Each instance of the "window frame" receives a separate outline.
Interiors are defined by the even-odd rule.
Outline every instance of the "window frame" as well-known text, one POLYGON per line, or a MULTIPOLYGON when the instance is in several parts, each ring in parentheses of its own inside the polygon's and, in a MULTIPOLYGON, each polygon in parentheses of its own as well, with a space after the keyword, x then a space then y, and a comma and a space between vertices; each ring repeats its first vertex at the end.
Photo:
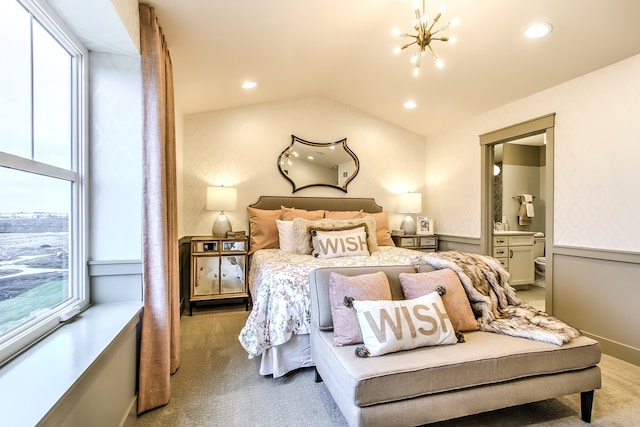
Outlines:
MULTIPOLYGON (((71 247, 69 259, 69 284, 72 289, 70 298, 52 310, 0 337, 0 366, 8 362, 72 318, 90 305, 89 281, 87 264, 88 232, 88 119, 88 76, 89 58, 88 51, 58 15, 46 3, 35 0, 15 0, 30 14, 31 20, 35 20, 70 54, 71 102, 71 164, 69 170, 35 160, 2 152, 0 152, 0 166, 25 172, 64 180, 72 184, 71 205, 69 228, 69 242, 71 247)), ((33 145, 34 136, 31 135, 33 145)), ((31 121, 33 127, 33 115, 31 121)))

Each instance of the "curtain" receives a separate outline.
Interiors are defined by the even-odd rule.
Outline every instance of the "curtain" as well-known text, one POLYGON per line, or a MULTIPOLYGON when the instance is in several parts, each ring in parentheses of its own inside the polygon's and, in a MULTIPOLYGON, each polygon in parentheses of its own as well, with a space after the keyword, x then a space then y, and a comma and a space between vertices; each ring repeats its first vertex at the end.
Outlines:
POLYGON ((142 318, 139 369, 138 414, 165 404, 170 400, 170 376, 179 368, 179 323, 180 319, 179 292, 176 169, 175 142, 175 123, 172 66, 168 48, 152 7, 142 4, 139 6, 140 18, 140 42, 142 67, 143 125, 143 282, 144 308, 142 318))

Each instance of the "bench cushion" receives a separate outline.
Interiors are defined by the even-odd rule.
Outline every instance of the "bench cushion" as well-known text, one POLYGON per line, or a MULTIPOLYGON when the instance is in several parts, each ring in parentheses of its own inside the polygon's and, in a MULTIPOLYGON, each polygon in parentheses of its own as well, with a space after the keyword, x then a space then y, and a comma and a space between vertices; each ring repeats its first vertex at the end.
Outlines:
POLYGON ((427 347, 363 359, 354 355, 355 346, 334 347, 333 342, 333 333, 314 329, 312 333, 312 347, 315 346, 314 359, 317 365, 323 363, 357 406, 362 407, 388 402, 516 379, 588 368, 599 362, 601 352, 599 343, 587 337, 581 336, 562 346, 558 346, 541 342, 480 331, 465 333, 465 343, 449 346, 427 347))

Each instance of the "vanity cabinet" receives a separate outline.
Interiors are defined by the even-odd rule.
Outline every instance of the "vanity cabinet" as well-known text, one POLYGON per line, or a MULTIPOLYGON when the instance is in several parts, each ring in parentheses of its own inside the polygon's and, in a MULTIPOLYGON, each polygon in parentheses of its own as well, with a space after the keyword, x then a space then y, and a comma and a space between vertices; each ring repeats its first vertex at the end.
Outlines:
POLYGON ((533 259, 533 254, 534 240, 533 235, 521 235, 499 236, 493 235, 493 256, 498 259, 511 274, 510 284, 513 286, 534 284, 535 272, 533 259))
POLYGON ((246 300, 248 309, 249 299, 247 280, 247 257, 248 243, 247 238, 214 238, 210 236, 204 237, 192 237, 191 242, 191 264, 189 308, 189 313, 192 314, 192 306, 198 302, 204 301, 241 298, 246 300))

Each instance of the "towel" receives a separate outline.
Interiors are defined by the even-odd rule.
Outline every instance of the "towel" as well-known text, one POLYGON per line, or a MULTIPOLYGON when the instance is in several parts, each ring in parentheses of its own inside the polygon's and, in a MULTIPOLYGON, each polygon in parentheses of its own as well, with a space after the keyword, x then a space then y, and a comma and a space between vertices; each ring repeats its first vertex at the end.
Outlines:
POLYGON ((522 194, 520 197, 521 205, 518 214, 519 225, 531 225, 531 218, 535 216, 534 210, 533 203, 533 196, 529 194, 522 194))

